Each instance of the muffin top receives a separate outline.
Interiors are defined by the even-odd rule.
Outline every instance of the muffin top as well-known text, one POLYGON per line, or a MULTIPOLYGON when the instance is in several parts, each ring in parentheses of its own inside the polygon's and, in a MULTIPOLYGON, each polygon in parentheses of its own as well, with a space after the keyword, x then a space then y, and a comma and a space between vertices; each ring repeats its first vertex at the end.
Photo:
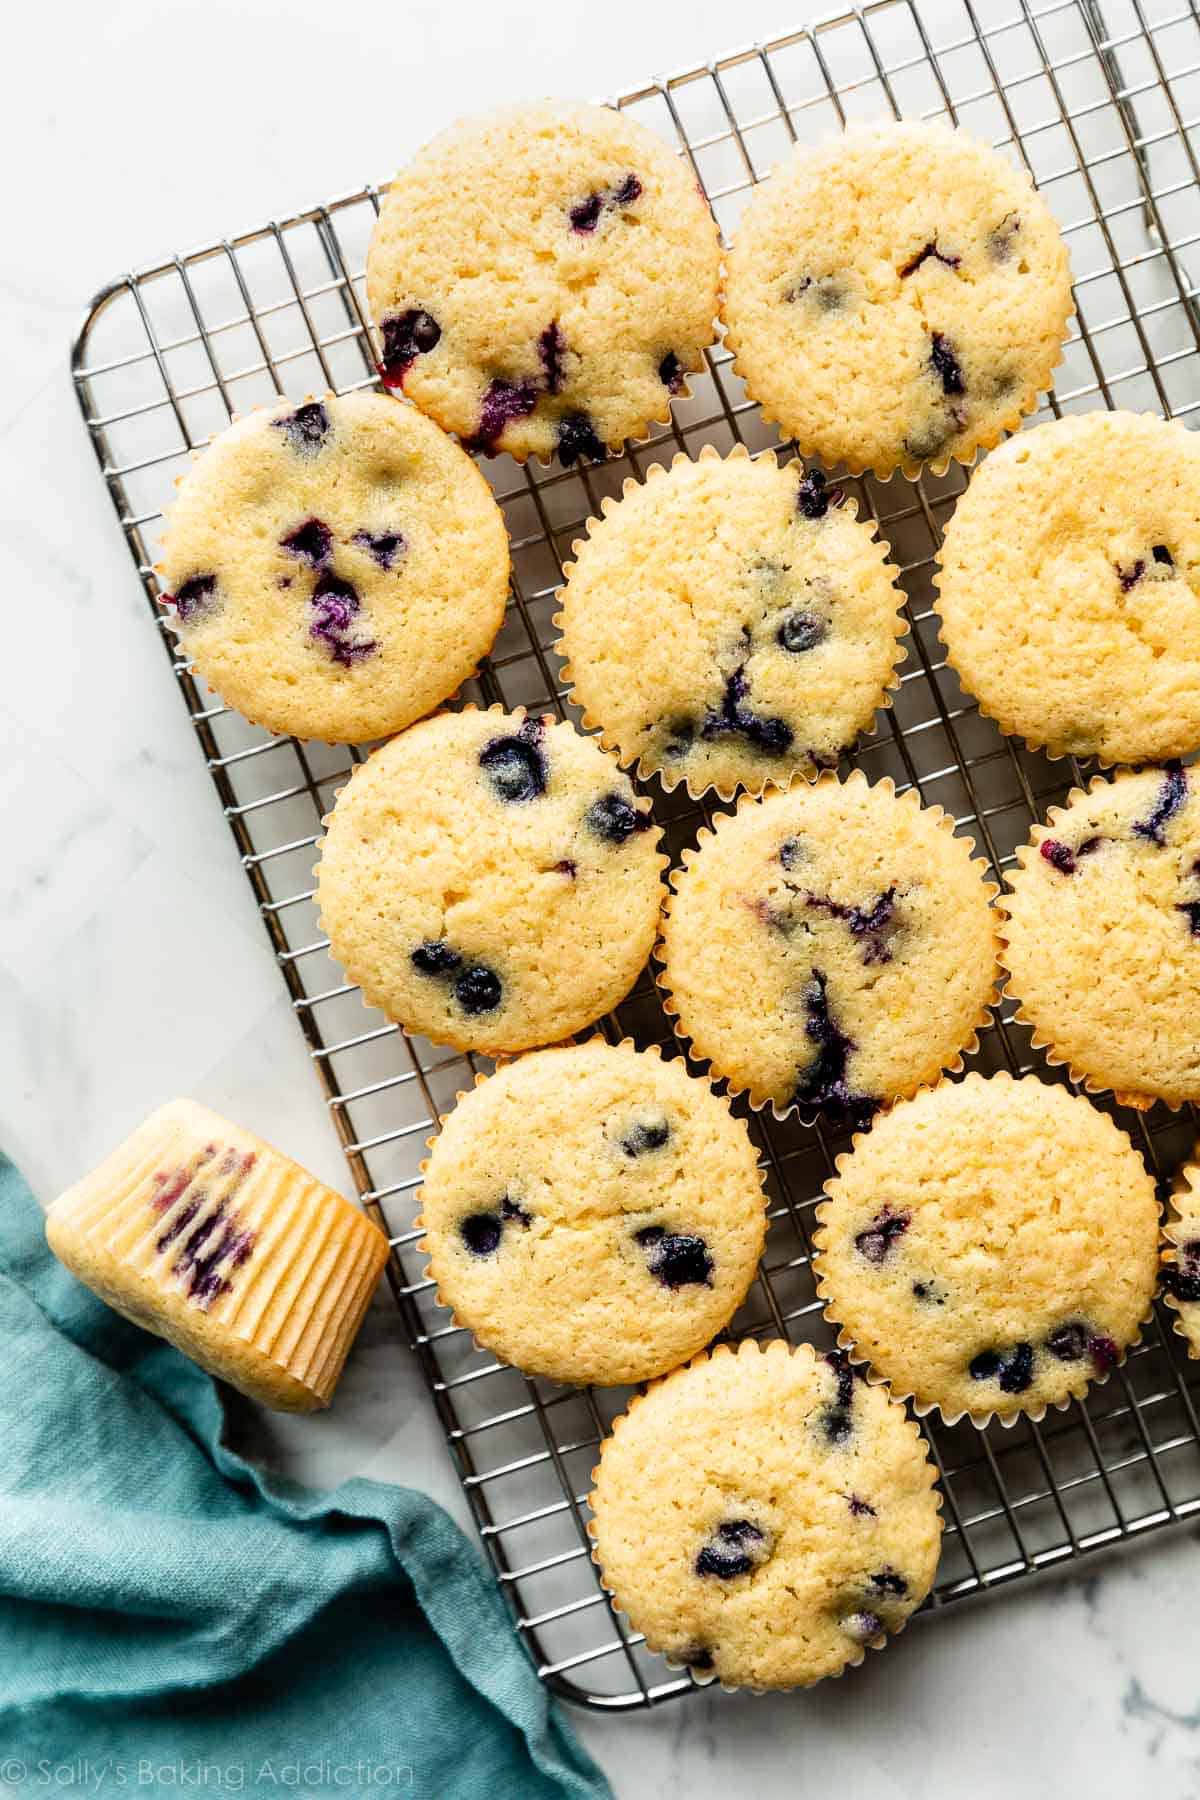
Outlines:
POLYGON ((723 315, 737 371, 768 417, 778 420, 803 453, 888 475, 898 467, 912 475, 926 462, 942 470, 952 457, 965 463, 1031 411, 1058 361, 1072 305, 1067 253, 1052 215, 1025 175, 989 147, 950 127, 927 123, 890 123, 850 130, 814 147, 800 146, 751 197, 729 250, 723 315))
POLYGON ((611 757, 568 724, 495 709, 438 714, 388 742, 357 769, 335 803, 317 872, 317 897, 332 952, 367 1000, 412 1032, 468 1050, 513 1051, 562 1038, 592 1022, 626 994, 649 955, 658 920, 663 862, 650 816, 611 757))
POLYGON ((1064 808, 1050 808, 1048 825, 1034 827, 1029 845, 1021 846, 1002 905, 1008 916, 1003 957, 1024 1019, 1035 1027, 1036 1041, 1095 1088, 1111 1088, 1124 1103, 1144 1108, 1160 1097, 1173 1106, 1200 1098, 1200 1045, 1195 1024, 1200 1013, 1200 797, 1194 772, 1175 766, 1095 779, 1086 793, 1075 789, 1064 808))
POLYGON ((357 393, 294 404, 286 401, 245 415, 216 437, 183 478, 167 515, 159 575, 183 649, 226 703, 271 731, 337 742, 360 742, 398 730, 452 694, 488 651, 504 617, 509 571, 508 542, 501 513, 479 471, 453 441, 416 411, 379 394, 357 393))
POLYGON ((616 1421, 595 1473, 592 1535, 604 1585, 649 1646, 703 1678, 762 1689, 806 1686, 862 1661, 865 1646, 880 1647, 927 1595, 934 1579, 941 1538, 940 1502, 921 1433, 885 1390, 857 1381, 841 1353, 818 1356, 810 1346, 746 1340, 734 1351, 724 1347, 657 1382, 616 1421))
POLYGON ((944 812, 921 808, 913 791, 899 798, 889 780, 871 787, 857 770, 844 784, 830 775, 742 805, 702 835, 698 850, 685 854, 663 929, 664 986, 681 1032, 735 1091, 747 1089, 753 1103, 825 1113, 833 1122, 864 1124, 878 1105, 934 1079, 972 1045, 994 994, 996 967, 991 894, 969 839, 955 837, 944 812))
POLYGON ((1159 1213, 1154 1183, 1126 1135, 1085 1099, 1035 1078, 969 1075, 960 1083, 944 1083, 892 1108, 839 1162, 818 1212, 814 1262, 818 1291, 846 1344, 900 1395, 940 1409, 945 1417, 1010 1418, 1082 1395, 1090 1379, 1115 1367, 1150 1310, 1156 1275, 1159 1213))
POLYGON ((367 301, 380 338, 382 377, 477 450, 558 458, 564 465, 602 457, 667 412, 714 335, 720 260, 716 223, 684 159, 622 112, 584 104, 544 101, 466 119, 435 139, 393 180, 374 231, 367 264, 367 301))
POLYGON ((1005 444, 978 469, 947 526, 940 559, 938 604, 948 656, 964 685, 1004 730, 1054 754, 1098 758, 1105 763, 1154 761, 1184 754, 1200 744, 1200 435, 1154 416, 1098 411, 1042 424, 1005 444))
POLYGON ((576 549, 562 596, 562 645, 575 698, 624 762, 660 775, 668 790, 683 779, 694 795, 713 787, 727 797, 741 784, 754 791, 837 761, 839 753, 866 727, 896 680, 897 639, 906 628, 886 548, 817 470, 809 474, 797 462, 780 469, 772 454, 752 460, 741 446, 724 460, 709 446, 694 463, 679 455, 669 470, 653 466, 644 484, 627 483, 621 500, 607 502, 576 549))
POLYGON ((1186 1340, 1191 1357, 1200 1357, 1200 1165, 1193 1158, 1178 1171, 1174 1184, 1169 1215, 1164 1227, 1166 1246, 1163 1256, 1162 1283, 1166 1305, 1177 1312, 1176 1331, 1186 1340))
POLYGON ((765 1209, 757 1155, 745 1127, 705 1082, 689 1075, 682 1061, 593 1038, 584 1044, 539 1051, 504 1065, 458 1102, 433 1143, 420 1198, 424 1240, 440 1299, 481 1342, 524 1371, 576 1383, 639 1382, 674 1367, 700 1349, 729 1321, 753 1278, 765 1231, 765 1209))

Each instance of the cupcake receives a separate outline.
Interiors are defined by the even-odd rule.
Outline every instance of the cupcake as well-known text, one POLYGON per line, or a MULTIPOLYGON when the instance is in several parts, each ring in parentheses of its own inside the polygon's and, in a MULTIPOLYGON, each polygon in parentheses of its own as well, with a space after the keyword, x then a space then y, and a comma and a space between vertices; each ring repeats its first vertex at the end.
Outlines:
POLYGON ((953 835, 952 821, 938 808, 922 808, 913 790, 900 797, 887 779, 872 787, 857 770, 844 784, 831 775, 741 805, 702 833, 698 850, 685 853, 665 919, 660 953, 667 1008, 695 1055, 757 1107, 825 1114, 833 1124, 864 1124, 878 1107, 931 1081, 973 1048, 995 994, 995 940, 985 862, 972 860, 973 841, 953 835))
POLYGON ((482 475, 457 445, 420 414, 379 394, 357 393, 294 404, 285 401, 242 417, 212 441, 184 477, 167 515, 159 575, 172 625, 188 658, 227 704, 270 731, 335 742, 360 742, 397 731, 452 695, 491 647, 504 615, 510 565, 503 518, 482 475))
POLYGON ((1002 905, 1007 915, 1002 959, 1009 972, 1008 988, 1021 1004, 1016 1018, 1034 1029, 1034 1045, 1094 1091, 1111 1089, 1122 1103, 1144 1110, 1160 1098, 1173 1107, 1200 1100, 1200 1051, 1195 1024, 1200 1013, 1200 799, 1195 772, 1175 767, 1120 773, 1112 780, 1095 777, 1087 792, 1074 789, 1063 808, 1050 808, 1047 825, 1034 827, 1030 843, 1020 848, 1002 905))
POLYGON ((759 793, 769 783, 785 785, 793 773, 834 765, 898 684, 899 637, 907 630, 886 549, 839 491, 795 462, 781 469, 772 454, 752 460, 740 445, 726 460, 707 446, 696 463, 678 455, 669 471, 654 465, 643 485, 627 481, 622 499, 605 501, 568 567, 559 622, 573 699, 623 763, 660 777, 667 790, 684 781, 694 796, 712 787, 726 798, 740 785, 759 793))
POLYGON ((616 1420, 594 1473, 591 1533, 604 1587, 649 1647, 703 1679, 762 1690, 808 1686, 862 1662, 866 1647, 882 1648, 928 1594, 935 1575, 941 1540, 940 1498, 921 1432, 884 1390, 857 1381, 844 1357, 776 1340, 763 1346, 746 1339, 735 1351, 723 1346, 655 1384, 616 1420))
POLYGON ((608 108, 550 100, 501 110, 460 122, 430 143, 392 182, 376 225, 367 261, 367 302, 379 336, 381 377, 476 450, 574 463, 602 458, 667 413, 714 336, 720 265, 718 234, 707 203, 683 158, 626 115, 608 108))
POLYGON ((1186 1340, 1190 1357, 1200 1357, 1200 1164, 1193 1160, 1179 1169, 1174 1183, 1168 1218, 1164 1226, 1165 1247, 1162 1258, 1162 1287, 1165 1304, 1177 1313, 1175 1331, 1186 1340))
POLYGON ((765 1209, 758 1158, 745 1127, 705 1082, 689 1075, 682 1062, 594 1038, 583 1044, 532 1052, 480 1081, 443 1121, 424 1172, 420 1221, 439 1298, 483 1345, 527 1373, 583 1384, 636 1383, 662 1373, 694 1354, 728 1323, 752 1281, 765 1235, 765 1209))
POLYGON ((337 797, 316 874, 321 921, 333 953, 365 998, 410 1032, 465 1050, 512 1052, 567 1037, 602 1016, 630 990, 654 943, 662 891, 658 830, 613 759, 569 724, 496 709, 437 714, 376 750, 337 797))
POLYGON ((913 477, 926 462, 937 472, 994 444, 1033 410, 1059 359, 1072 305, 1068 255, 1053 217, 1024 174, 989 147, 946 125, 913 122, 853 128, 815 147, 800 146, 749 199, 728 254, 723 316, 728 342, 749 394, 805 454, 888 477, 897 467, 913 477))
POLYGON ((897 1105, 837 1161, 837 1176, 827 1184, 814 1238, 817 1291, 855 1359, 922 1411, 938 1408, 950 1424, 966 1413, 979 1425, 1065 1405, 1120 1362, 1150 1312, 1157 1271, 1159 1211, 1153 1181, 1127 1136, 1084 1098, 1038 1079, 970 1074, 960 1083, 943 1083, 897 1105))
POLYGON ((388 1254, 387 1239, 354 1206, 260 1139, 190 1100, 177 1100, 159 1109, 88 1176, 60 1196, 49 1209, 45 1232, 52 1251, 79 1280, 134 1323, 172 1343, 200 1366, 268 1408, 306 1412, 328 1405, 388 1254))
POLYGON ((948 525, 940 555, 938 607, 949 661, 967 690, 1001 729, 1054 756, 1096 757, 1105 764, 1167 760, 1200 746, 1200 436, 1177 423, 1123 412, 1093 412, 1043 424, 1004 445, 976 472, 948 525))

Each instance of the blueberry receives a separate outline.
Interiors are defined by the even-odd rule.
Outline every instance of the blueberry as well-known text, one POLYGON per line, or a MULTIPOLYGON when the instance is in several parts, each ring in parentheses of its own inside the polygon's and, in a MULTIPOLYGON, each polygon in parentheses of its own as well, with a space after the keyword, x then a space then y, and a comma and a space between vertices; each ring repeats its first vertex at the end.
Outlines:
POLYGON ((884 1628, 879 1615, 868 1610, 860 1610, 845 1616, 839 1620, 840 1627, 844 1633, 859 1643, 865 1643, 878 1636, 884 1628))
POLYGON ((728 735, 739 735, 768 756, 782 755, 791 747, 794 734, 783 718, 755 714, 745 702, 748 689, 748 681, 743 669, 739 668, 726 679, 720 711, 709 711, 701 727, 701 736, 709 740, 728 735))
POLYGON ((818 468, 807 472, 800 481, 797 492, 797 506, 802 516, 810 520, 823 519, 831 505, 839 506, 844 498, 844 491, 839 487, 829 488, 824 474, 818 468))
POLYGON ((459 1223, 460 1234, 468 1250, 476 1257, 484 1258, 493 1255, 499 1248, 503 1231, 502 1220, 497 1212, 482 1212, 465 1216, 459 1223))
POLYGON ((1184 914, 1188 921, 1192 937, 1200 937, 1200 901, 1193 900, 1176 905, 1175 910, 1184 914))
POLYGON ((498 378, 490 383, 482 399, 479 423, 476 434, 469 442, 469 448, 490 453, 494 452, 499 440, 510 423, 529 416, 537 407, 539 395, 537 386, 533 381, 511 382, 498 378))
POLYGON ((571 228, 582 236, 594 232, 599 222, 605 198, 602 192, 597 191, 590 194, 582 201, 573 206, 569 212, 571 228))
POLYGON ((810 650, 825 639, 828 634, 828 627, 825 621, 816 615, 798 609, 786 615, 776 633, 777 640, 785 650, 798 654, 810 650))
POLYGON ((453 981, 453 992, 462 1010, 471 1016, 495 1010, 501 1003, 503 989, 499 976, 484 963, 469 964, 453 981))
POLYGON ((973 1381, 994 1380, 999 1373, 1001 1360, 999 1353, 989 1350, 980 1353, 973 1358, 969 1365, 969 1373, 973 1381))
POLYGON ((563 415, 558 424, 557 451, 560 463, 566 468, 584 458, 599 464, 607 459, 607 449, 597 435, 593 421, 587 412, 577 411, 563 415))
POLYGON ((180 585, 173 596, 169 595, 163 596, 166 602, 174 605, 180 623, 189 623, 199 615, 209 610, 215 602, 217 590, 217 579, 214 574, 206 573, 192 576, 180 585))
POLYGON ((642 183, 636 174, 630 173, 623 180, 612 192, 612 201, 620 207, 634 203, 641 195, 643 191, 642 183))
POLYGON ((1120 1359, 1120 1350, 1115 1341, 1104 1333, 1092 1333, 1088 1340, 1088 1352, 1098 1373, 1107 1373, 1116 1366, 1120 1359))
POLYGON ((398 556, 407 549, 407 541, 401 533, 394 531, 375 533, 360 528, 350 540, 355 546, 364 550, 383 570, 389 570, 398 556))
POLYGON ((941 1306, 945 1304, 945 1291, 939 1291, 937 1285, 930 1281, 917 1281, 912 1284, 912 1293, 917 1300, 941 1306))
POLYGON ((836 1379, 836 1396, 834 1401, 823 1409, 820 1416, 822 1429, 828 1442, 835 1447, 845 1444, 853 1433, 854 1372, 845 1351, 835 1350, 825 1354, 824 1360, 834 1371, 836 1379))
POLYGON ((552 395, 559 393, 563 384, 564 374, 564 362, 567 344, 556 319, 541 334, 538 340, 538 351, 544 374, 546 389, 552 395))
POLYGON ((936 331, 932 333, 931 363, 934 371, 941 380, 943 391, 946 395, 960 395, 965 393, 966 385, 961 366, 950 342, 944 334, 936 331))
POLYGON ((764 1532, 749 1520, 723 1521, 701 1549, 694 1564, 695 1573, 702 1577, 714 1576, 723 1580, 729 1580, 749 1573, 769 1556, 769 1548, 764 1532))
POLYGON ((687 1647, 678 1654, 677 1660, 685 1667, 701 1672, 711 1671, 715 1665, 712 1651, 700 1644, 687 1647))
POLYGON ((1176 1262, 1163 1270, 1163 1288, 1178 1300, 1187 1303, 1200 1301, 1200 1237, 1178 1245, 1176 1262))
POLYGON ((669 1233, 661 1226, 649 1226, 634 1233, 636 1243, 649 1253, 647 1259, 650 1273, 665 1286, 673 1290, 684 1286, 699 1285, 711 1287, 714 1262, 704 1239, 696 1235, 669 1233))
POLYGON ((634 1123, 621 1140, 621 1148, 632 1158, 664 1147, 671 1136, 669 1121, 664 1116, 660 1115, 648 1120, 640 1120, 634 1123))
POLYGON ((1172 554, 1167 546, 1163 544, 1157 544, 1152 547, 1152 555, 1155 562, 1174 569, 1175 565, 1172 554))
POLYGON ((526 719, 515 734, 492 739, 479 754, 479 764, 487 775, 498 800, 510 804, 526 803, 545 794, 549 777, 547 760, 542 746, 543 729, 539 720, 526 719))
POLYGON ((869 1575, 868 1580, 870 1588, 876 1592, 902 1598, 907 1595, 909 1587, 907 1580, 889 1567, 869 1575))
POLYGON ((286 536, 280 539, 280 546, 286 553, 307 563, 314 568, 320 568, 327 562, 331 554, 333 543, 333 535, 329 527, 315 517, 309 517, 286 536))
POLYGON ((931 240, 898 271, 901 278, 909 276, 922 266, 931 257, 950 269, 957 269, 961 263, 961 257, 957 255, 946 255, 939 250, 935 240, 931 240))
POLYGON ((1072 1362, 1082 1360, 1087 1350, 1089 1331, 1086 1325, 1076 1320, 1056 1328, 1047 1336, 1046 1345, 1051 1354, 1061 1361, 1072 1362))
POLYGON ((856 1235, 854 1240, 857 1251, 870 1263, 880 1265, 886 1261, 894 1244, 908 1229, 911 1223, 911 1213, 907 1211, 895 1213, 885 1206, 866 1229, 856 1235))
POLYGON ((402 387, 406 375, 417 357, 434 349, 441 338, 441 327, 428 311, 411 309, 401 314, 385 318, 382 323, 383 359, 380 374, 387 387, 402 387))
POLYGON ((500 1210, 502 1219, 521 1223, 523 1227, 528 1228, 532 1222, 532 1215, 516 1201, 507 1195, 502 1199, 500 1210))
POLYGON ((638 810, 631 801, 619 792, 614 791, 602 796, 592 804, 585 815, 584 824, 593 835, 608 843, 620 844, 636 833, 650 829, 652 821, 648 813, 638 810))
POLYGON ((874 1098, 854 1093, 847 1082, 847 1059, 855 1044, 838 1026, 831 1013, 827 996, 827 979, 823 972, 813 968, 812 979, 802 994, 806 1015, 806 1034, 817 1047, 815 1056, 799 1078, 793 1097, 800 1103, 819 1106, 832 1118, 860 1126, 866 1125, 880 1103, 874 1098))
POLYGON ((569 879, 575 879, 577 875, 577 865, 575 861, 563 858, 554 865, 554 872, 562 875, 569 879))
POLYGON ((875 1508, 856 1494, 852 1493, 846 1497, 851 1516, 869 1516, 874 1517, 878 1516, 875 1508))
POLYGON ((675 352, 671 351, 666 353, 658 364, 658 378, 672 395, 680 395, 685 387, 686 373, 682 361, 675 352))
POLYGON ((805 859, 807 853, 804 846, 799 838, 793 837, 785 840, 780 846, 778 853, 778 859, 785 871, 790 871, 805 859))
POLYGON ((1188 793, 1187 774, 1177 761, 1168 763, 1156 803, 1146 819, 1135 822, 1132 827, 1133 835, 1159 847, 1165 847, 1164 827, 1181 809, 1186 801, 1188 793))
POLYGON ((1122 593, 1127 593, 1141 580, 1145 573, 1146 565, 1144 559, 1139 559, 1127 569, 1118 564, 1114 565, 1118 575, 1120 588, 1122 593))
POLYGON ((1024 1392, 1033 1384, 1034 1352, 1032 1344, 1023 1341, 1003 1352, 985 1351, 976 1356, 968 1366, 972 1380, 997 1380, 1003 1392, 1013 1394, 1024 1392))
POLYGON ((359 599, 353 586, 330 571, 324 571, 315 585, 311 599, 314 621, 309 628, 309 636, 327 645, 333 662, 347 667, 377 650, 376 640, 356 640, 348 635, 352 621, 359 610, 359 599))
POLYGON ((1074 850, 1060 841, 1052 839, 1044 839, 1040 846, 1040 855, 1061 874, 1072 875, 1076 872, 1078 859, 1090 854, 1100 847, 1104 840, 1099 834, 1082 841, 1074 850))
POLYGON ((1008 261, 1011 255, 1013 238, 1020 227, 1020 216, 1015 212, 1009 212, 1000 222, 989 235, 987 242, 988 251, 993 261, 1000 263, 1008 261))
POLYGON ((426 975, 442 975, 459 968, 463 957, 444 940, 427 940, 411 952, 410 960, 415 968, 426 975))
POLYGON ((287 416, 272 422, 273 428, 282 431, 286 436, 289 446, 295 453, 306 456, 314 454, 322 448, 331 428, 329 417, 325 406, 319 401, 306 403, 287 416))

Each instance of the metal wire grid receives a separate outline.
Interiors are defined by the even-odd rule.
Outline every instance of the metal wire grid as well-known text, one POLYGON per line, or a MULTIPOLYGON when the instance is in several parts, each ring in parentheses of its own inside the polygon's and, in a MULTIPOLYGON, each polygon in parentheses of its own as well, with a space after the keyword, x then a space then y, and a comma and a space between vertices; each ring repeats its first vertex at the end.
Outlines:
MULTIPOLYGON (((1076 272, 1077 320, 1049 411, 1125 405, 1185 418, 1200 407, 1200 303, 1186 258, 1198 260, 1196 124, 1200 108, 1200 19, 1195 0, 1148 18, 1149 0, 1019 0, 1001 10, 992 0, 881 0, 624 94, 617 101, 686 153, 728 231, 749 189, 791 145, 859 117, 947 115, 1028 165, 1064 227, 1076 272)), ((579 1391, 521 1377, 446 1323, 414 1248, 413 1195, 430 1122, 472 1078, 473 1061, 404 1037, 344 982, 316 925, 310 875, 319 820, 361 752, 264 736, 221 705, 163 637, 363 1201, 390 1234, 392 1286, 485 1544, 540 1673, 559 1693, 597 1708, 641 1707, 690 1690, 691 1676, 672 1674, 609 1609, 586 1553, 585 1502, 597 1446, 626 1391, 579 1391)), ((380 190, 364 189, 121 278, 95 298, 72 359, 81 408, 151 606, 157 524, 188 451, 245 408, 275 396, 370 386, 374 378, 361 275, 380 190)), ((927 1427, 946 1498, 946 1548, 930 1611, 1200 1513, 1199 1368, 1188 1365, 1166 1316, 1090 1403, 1011 1430, 927 1427)), ((909 599, 911 658, 893 709, 851 760, 946 808, 1003 872, 1031 823, 1081 775, 1007 742, 960 691, 938 647, 929 576, 941 525, 965 483, 958 469, 942 479, 848 482, 892 544, 909 599)), ((718 348, 665 429, 601 468, 568 472, 485 464, 506 515, 515 560, 511 605, 493 655, 468 697, 566 711, 549 623, 564 556, 602 497, 680 449, 775 444, 718 348)), ((767 1118, 751 1120, 767 1166, 771 1226, 761 1270, 732 1332, 829 1342, 808 1271, 811 1213, 843 1139, 767 1118)), ((1169 1169, 1192 1142, 1194 1123, 1161 1111, 1143 1119, 1122 1115, 1156 1168, 1169 1169)), ((671 1037, 647 976, 604 1029, 648 1043, 671 1037)), ((975 1067, 1046 1071, 1006 1012, 973 1060, 975 1067)), ((655 810, 675 856, 711 811, 654 789, 655 810)))

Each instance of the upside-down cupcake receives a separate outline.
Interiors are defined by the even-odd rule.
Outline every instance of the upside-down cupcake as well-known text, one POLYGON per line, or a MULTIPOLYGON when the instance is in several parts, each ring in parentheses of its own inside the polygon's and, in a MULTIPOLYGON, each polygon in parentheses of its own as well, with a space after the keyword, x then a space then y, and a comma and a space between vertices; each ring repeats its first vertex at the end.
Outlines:
POLYGON ((851 129, 817 146, 800 146, 751 197, 729 247, 723 314, 728 342, 749 394, 806 455, 888 476, 897 468, 912 476, 927 462, 937 471, 994 444, 1033 410, 1059 359, 1072 306, 1069 262, 1055 219, 1024 173, 967 133, 929 122, 888 123, 851 129))
POLYGON ((359 1210, 257 1137, 193 1102, 181 1099, 159 1109, 89 1175, 54 1201, 45 1222, 48 1244, 68 1269, 110 1305, 147 1330, 165 1338, 207 1370, 268 1407, 305 1412, 328 1404, 387 1257, 387 1239, 359 1210))
POLYGON ((649 812, 611 756, 569 724, 496 708, 435 715, 388 742, 356 769, 329 816, 317 876, 317 900, 332 952, 365 997, 408 1031, 458 1048, 494 1054, 556 1041, 595 1021, 628 993, 651 951, 658 920, 665 862, 649 812))
POLYGON ((754 791, 835 764, 898 684, 899 640, 906 628, 894 571, 872 525, 819 473, 794 462, 781 468, 772 454, 752 460, 741 446, 724 460, 709 446, 695 462, 679 455, 669 470, 655 464, 643 484, 627 482, 621 500, 604 502, 568 568, 559 622, 572 697, 625 764, 659 775, 667 790, 684 780, 693 796, 713 787, 726 798, 740 785, 754 791))
POLYGON ((973 1047, 995 995, 996 951, 990 885, 970 839, 957 837, 945 812, 921 806, 914 791, 898 796, 890 780, 871 786, 858 770, 843 783, 830 774, 742 804, 701 834, 698 850, 685 853, 664 920, 661 955, 668 1008, 695 1055, 757 1105, 824 1115, 836 1124, 864 1124, 878 1107, 935 1079, 973 1047))
POLYGON ((159 573, 172 626, 201 675, 229 705, 271 731, 334 742, 360 742, 397 731, 452 695, 488 652, 504 617, 510 557, 502 514, 478 469, 455 443, 422 415, 379 394, 357 393, 263 408, 239 419, 211 441, 182 479, 167 517, 159 573))
POLYGON ((996 1414, 1003 1422, 1081 1397, 1091 1380, 1105 1376, 1121 1361, 1150 1312, 1157 1272, 1159 1212, 1154 1183, 1128 1137, 1086 1099, 1035 1078, 969 1075, 961 1082, 945 1082, 897 1105, 841 1157, 818 1212, 814 1262, 818 1292, 854 1358, 923 1411, 937 1407, 950 1422, 967 1413, 979 1424, 996 1414))
POLYGON ((432 141, 392 182, 375 227, 367 261, 367 301, 379 335, 382 378, 478 451, 559 459, 564 465, 600 459, 667 413, 714 337, 720 263, 716 224, 685 160, 626 114, 604 107, 548 100, 464 119, 432 141))
POLYGON ((746 1340, 735 1351, 723 1346, 655 1384, 616 1420, 594 1473, 592 1538, 603 1584, 649 1647, 703 1679, 762 1690, 808 1686, 862 1662, 866 1648, 882 1648, 925 1598, 934 1580, 941 1540, 940 1498, 921 1432, 884 1389, 859 1382, 839 1352, 820 1357, 810 1346, 746 1340))
POLYGON ((538 1051, 504 1065, 459 1100, 432 1144, 420 1197, 424 1244, 440 1298, 479 1341, 522 1370, 566 1382, 609 1384, 647 1380, 689 1358, 727 1324, 753 1279, 765 1232, 765 1207, 757 1155, 745 1126, 706 1082, 689 1075, 683 1062, 594 1037, 586 1043, 538 1051))

